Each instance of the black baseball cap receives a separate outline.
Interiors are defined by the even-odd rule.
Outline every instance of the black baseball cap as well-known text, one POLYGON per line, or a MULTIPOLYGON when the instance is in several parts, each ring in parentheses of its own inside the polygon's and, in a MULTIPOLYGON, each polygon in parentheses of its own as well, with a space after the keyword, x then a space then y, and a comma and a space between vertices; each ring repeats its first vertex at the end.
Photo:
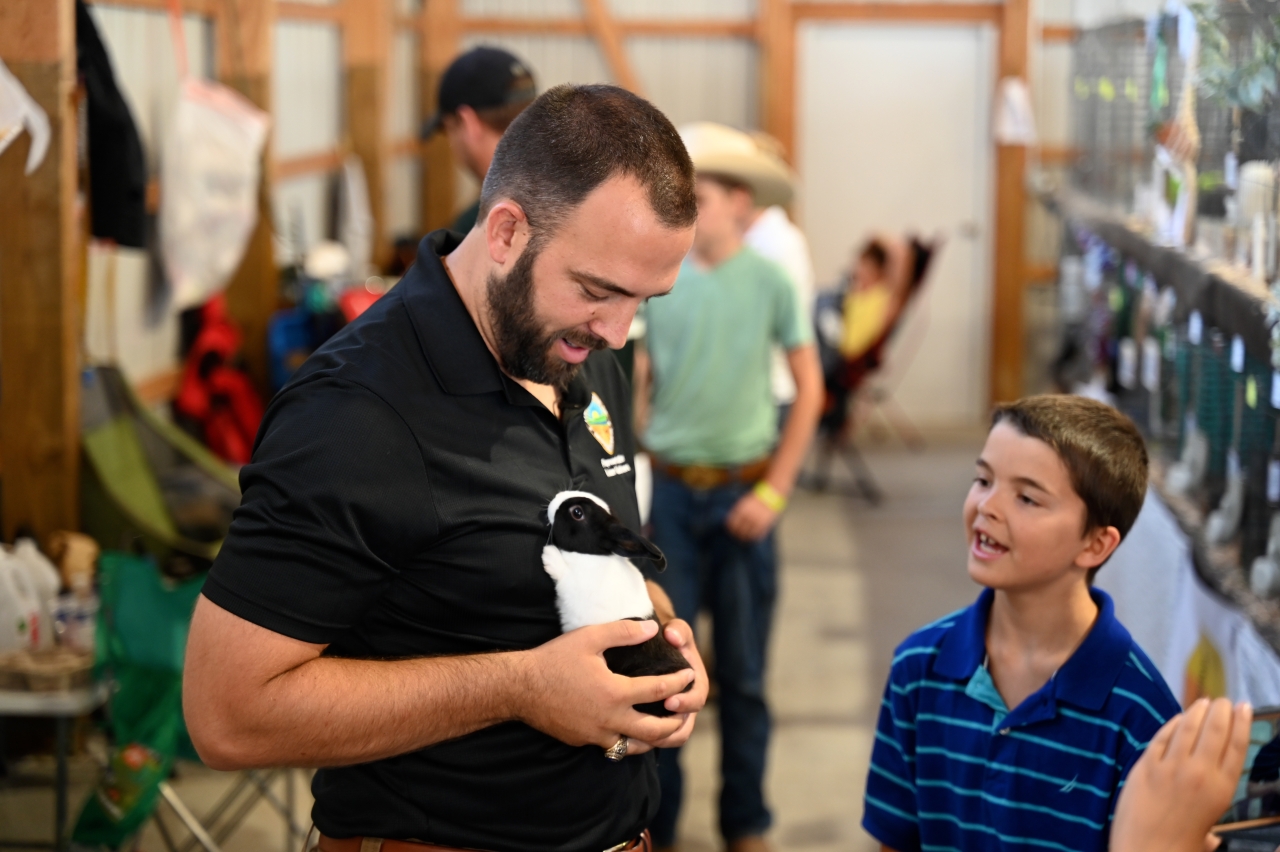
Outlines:
POLYGON ((441 79, 437 98, 438 111, 422 125, 421 136, 425 140, 441 128, 443 115, 455 112, 464 105, 477 110, 514 104, 531 102, 537 95, 534 79, 527 66, 512 54, 499 48, 481 46, 462 54, 451 63, 441 79))

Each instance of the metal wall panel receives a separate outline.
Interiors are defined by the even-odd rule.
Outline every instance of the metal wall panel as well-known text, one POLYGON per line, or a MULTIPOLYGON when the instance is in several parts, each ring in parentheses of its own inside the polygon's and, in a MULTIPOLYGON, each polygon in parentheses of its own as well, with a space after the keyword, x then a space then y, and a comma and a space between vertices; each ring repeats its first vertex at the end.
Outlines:
POLYGON ((418 59, 419 55, 419 37, 415 31, 397 31, 393 38, 391 59, 389 65, 389 95, 385 117, 386 134, 389 140, 396 141, 416 136, 421 121, 420 110, 418 59))
POLYGON ((281 158, 331 150, 337 146, 341 137, 342 117, 342 67, 341 36, 339 28, 327 23, 280 21, 275 25, 273 63, 273 80, 274 156, 281 158))
POLYGON ((1072 57, 1072 44, 1065 42, 1053 42, 1040 45, 1035 54, 1031 74, 1033 101, 1040 144, 1052 146, 1065 146, 1072 139, 1070 127, 1072 87, 1071 69, 1072 57))
POLYGON ((389 161, 385 170, 384 187, 384 203, 385 207, 384 234, 393 239, 402 235, 419 235, 421 231, 421 160, 416 157, 399 157, 389 161))
POLYGON ((714 121, 745 129, 754 129, 758 122, 757 48, 747 39, 708 38, 635 37, 628 39, 627 48, 647 97, 678 126, 694 121, 714 121))
POLYGON ((273 189, 273 214, 276 236, 276 265, 286 265, 316 242, 330 237, 331 229, 332 190, 334 178, 332 174, 313 174, 278 182, 273 189))
POLYGON ((612 11, 618 18, 673 19, 688 18, 701 19, 724 19, 737 20, 756 17, 758 5, 757 0, 607 0, 612 11))
POLYGON ((565 36, 470 34, 463 39, 463 50, 483 44, 501 47, 513 53, 532 69, 540 92, 564 82, 583 83, 611 82, 611 77, 604 59, 595 41, 588 37, 565 36))
MULTIPOLYGON (((149 170, 155 173, 164 132, 176 105, 179 83, 175 56, 166 13, 91 4, 89 8, 110 55, 117 81, 132 112, 146 151, 149 170)), ((212 76, 213 28, 211 20, 188 14, 183 22, 190 75, 207 79, 212 76)))
MULTIPOLYGON (((636 37, 627 39, 627 49, 648 98, 664 111, 677 125, 698 120, 712 120, 748 129, 757 124, 757 49, 746 39, 708 38, 636 37)), ((485 43, 506 48, 531 66, 541 91, 561 83, 614 82, 597 43, 590 37, 514 35, 471 35, 464 40, 464 49, 485 43)))
POLYGON ((460 7, 461 14, 465 16, 485 17, 582 17, 583 9, 580 0, 461 0, 460 7))

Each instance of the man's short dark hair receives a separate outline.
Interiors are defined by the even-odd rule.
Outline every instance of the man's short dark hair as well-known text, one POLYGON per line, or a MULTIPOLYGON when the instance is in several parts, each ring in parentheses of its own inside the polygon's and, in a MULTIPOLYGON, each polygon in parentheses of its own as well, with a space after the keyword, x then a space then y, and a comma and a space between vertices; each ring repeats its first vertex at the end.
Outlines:
MULTIPOLYGON (((1052 448, 1067 468, 1073 488, 1086 506, 1084 532, 1114 526, 1123 538, 1132 527, 1144 502, 1148 479, 1148 455, 1144 438, 1130 418, 1102 402, 1074 395, 1049 394, 1030 397, 997 406, 992 417, 992 427, 1006 422, 1024 435, 1041 440, 1052 448)), ((1087 577, 1090 583, 1099 568, 1094 568, 1087 577)))
POLYGON ((654 105, 623 89, 607 85, 561 85, 548 90, 517 116, 499 142, 482 187, 479 216, 482 222, 498 199, 509 199, 520 205, 529 221, 535 245, 553 234, 565 217, 602 183, 617 175, 631 175, 645 188, 651 208, 662 224, 673 229, 692 227, 697 216, 693 165, 675 127, 654 105))

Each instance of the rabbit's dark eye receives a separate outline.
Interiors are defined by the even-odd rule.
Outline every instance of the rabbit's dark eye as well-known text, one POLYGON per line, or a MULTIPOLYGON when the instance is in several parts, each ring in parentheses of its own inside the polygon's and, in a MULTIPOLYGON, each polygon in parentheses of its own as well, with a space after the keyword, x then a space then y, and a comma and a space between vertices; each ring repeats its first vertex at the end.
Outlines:
POLYGON ((570 517, 576 521, 582 521, 585 517, 585 513, 582 507, 578 506, 572 506, 569 510, 570 517))

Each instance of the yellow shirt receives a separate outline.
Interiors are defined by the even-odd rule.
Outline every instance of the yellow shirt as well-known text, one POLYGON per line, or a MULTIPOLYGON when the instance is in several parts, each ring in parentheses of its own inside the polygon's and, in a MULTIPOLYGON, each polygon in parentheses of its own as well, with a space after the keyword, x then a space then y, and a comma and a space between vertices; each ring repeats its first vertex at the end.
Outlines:
POLYGON ((864 354, 882 335, 889 317, 892 295, 888 286, 873 286, 860 290, 852 290, 846 294, 843 304, 843 332, 840 344, 841 355, 847 359, 855 359, 864 354))

